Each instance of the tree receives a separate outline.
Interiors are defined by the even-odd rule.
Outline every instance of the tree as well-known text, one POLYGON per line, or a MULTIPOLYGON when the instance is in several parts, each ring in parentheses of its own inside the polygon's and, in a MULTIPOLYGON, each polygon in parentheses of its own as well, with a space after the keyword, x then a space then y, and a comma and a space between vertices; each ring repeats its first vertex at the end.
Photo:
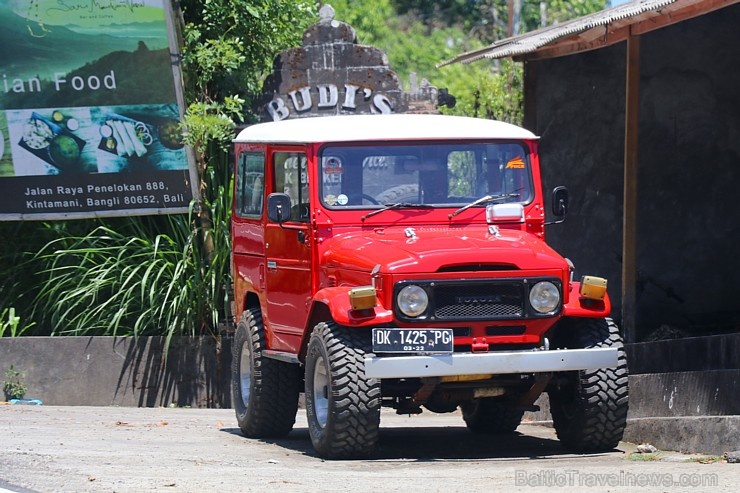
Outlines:
POLYGON ((194 210, 203 246, 204 264, 220 280, 227 279, 230 242, 228 225, 231 208, 230 164, 228 160, 227 147, 234 134, 235 122, 256 121, 256 115, 252 108, 260 92, 261 82, 271 67, 271 63, 276 53, 297 43, 303 30, 315 15, 311 3, 304 0, 287 2, 276 0, 212 0, 204 3, 197 0, 181 1, 183 15, 185 92, 188 103, 185 121, 185 141, 194 151, 199 178, 200 192, 194 210))
POLYGON ((509 60, 489 62, 481 61, 465 65, 456 64, 439 69, 435 65, 460 53, 481 47, 508 36, 509 20, 509 3, 515 1, 520 4, 520 33, 603 9, 608 0, 380 0, 372 6, 379 5, 377 14, 372 13, 361 1, 334 0, 338 19, 352 18, 357 20, 356 28, 361 41, 372 40, 388 54, 392 67, 406 81, 410 72, 416 72, 437 87, 446 87, 457 99, 457 107, 444 112, 496 119, 521 124, 523 96, 523 78, 521 64, 509 60), (382 21, 373 16, 385 15, 390 10, 397 14, 382 21))
MULTIPOLYGON (((426 78, 434 86, 447 89, 458 100, 454 109, 442 108, 445 113, 464 115, 503 120, 513 123, 521 123, 522 114, 521 101, 522 84, 521 67, 509 61, 498 63, 478 63, 466 65, 457 64, 438 69, 437 64, 462 52, 482 47, 483 43, 475 38, 471 38, 455 23, 445 24, 433 15, 426 16, 407 9, 403 15, 393 15, 393 0, 378 0, 371 5, 359 0, 334 0, 330 3, 335 8, 337 19, 350 24, 357 30, 359 43, 375 45, 387 54, 391 67, 407 85, 411 72, 416 73, 419 79, 426 78)), ((425 8, 432 12, 438 12, 434 2, 428 2, 425 8)), ((471 11, 472 19, 477 11, 471 11)))
POLYGON ((316 3, 306 0, 281 1, 277 0, 208 0, 182 0, 181 4, 184 23, 184 67, 186 75, 186 94, 190 103, 200 101, 223 102, 238 95, 245 103, 247 120, 255 121, 257 116, 249 111, 255 98, 260 94, 262 80, 271 69, 274 56, 281 51, 299 44, 303 30, 316 19, 316 3))
POLYGON ((609 0, 439 0, 392 0, 399 14, 415 16, 427 25, 434 26, 457 26, 462 29, 470 36, 476 38, 486 45, 509 36, 509 8, 519 4, 519 34, 561 22, 603 9, 609 0))

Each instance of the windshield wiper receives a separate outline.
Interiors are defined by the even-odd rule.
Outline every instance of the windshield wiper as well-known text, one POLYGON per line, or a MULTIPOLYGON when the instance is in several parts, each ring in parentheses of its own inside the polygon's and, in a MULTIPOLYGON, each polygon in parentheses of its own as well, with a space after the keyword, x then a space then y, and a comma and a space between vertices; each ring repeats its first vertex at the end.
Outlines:
POLYGON ((427 204, 423 204, 403 202, 399 202, 397 203, 387 204, 382 208, 373 211, 361 217, 362 222, 363 221, 368 218, 386 211, 388 210, 404 208, 432 208, 432 205, 427 204))
POLYGON ((462 207, 454 212, 449 214, 447 218, 451 219, 455 216, 472 207, 486 203, 502 200, 510 198, 519 197, 521 194, 513 192, 515 193, 498 194, 492 195, 487 195, 476 200, 462 207))

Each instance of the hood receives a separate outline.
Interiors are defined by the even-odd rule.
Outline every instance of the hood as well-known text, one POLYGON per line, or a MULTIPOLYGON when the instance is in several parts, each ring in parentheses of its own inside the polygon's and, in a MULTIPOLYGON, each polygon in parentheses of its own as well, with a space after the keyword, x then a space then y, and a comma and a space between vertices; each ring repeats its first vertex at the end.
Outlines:
POLYGON ((518 230, 500 229, 492 234, 487 225, 456 227, 437 226, 406 228, 390 227, 340 233, 323 241, 321 248, 322 264, 328 267, 367 271, 380 264, 382 273, 410 273, 435 272, 445 267, 480 264, 491 265, 509 265, 521 270, 548 269, 562 269, 567 267, 565 260, 537 236, 518 230))

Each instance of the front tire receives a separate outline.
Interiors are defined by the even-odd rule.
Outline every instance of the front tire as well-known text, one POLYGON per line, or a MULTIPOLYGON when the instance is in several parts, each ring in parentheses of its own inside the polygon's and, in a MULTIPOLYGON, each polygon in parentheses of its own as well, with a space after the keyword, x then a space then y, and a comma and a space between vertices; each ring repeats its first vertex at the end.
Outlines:
POLYGON ((616 324, 610 319, 562 319, 558 337, 563 337, 567 347, 587 348, 602 347, 616 347, 618 351, 618 367, 578 371, 570 383, 548 391, 553 424, 558 437, 565 447, 576 452, 587 452, 602 451, 614 449, 622 438, 626 423, 628 408, 628 371, 623 342, 616 324))
POLYGON ((296 418, 300 388, 300 374, 298 366, 267 358, 261 353, 265 348, 265 338, 261 312, 257 309, 251 309, 244 312, 237 326, 234 341, 232 364, 232 391, 234 407, 239 426, 243 434, 250 438, 274 438, 286 436, 292 429, 296 418))
POLYGON ((370 339, 367 332, 361 329, 350 329, 331 323, 321 323, 316 325, 310 339, 306 356, 305 383, 306 406, 309 432, 313 446, 321 457, 332 459, 343 459, 367 456, 373 452, 378 442, 381 400, 380 380, 365 377, 364 356, 369 350, 370 339))

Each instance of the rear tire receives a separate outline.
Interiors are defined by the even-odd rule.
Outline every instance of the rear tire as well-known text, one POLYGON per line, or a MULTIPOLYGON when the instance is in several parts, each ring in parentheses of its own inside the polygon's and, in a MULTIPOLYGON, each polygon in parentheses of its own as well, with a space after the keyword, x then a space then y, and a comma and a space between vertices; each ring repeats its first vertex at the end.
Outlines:
POLYGON ((239 426, 243 434, 250 438, 272 438, 285 436, 292 430, 296 417, 301 380, 298 366, 267 358, 261 353, 265 348, 265 339, 261 313, 258 309, 251 309, 244 312, 237 326, 234 341, 232 364, 232 391, 234 407, 239 426))
POLYGON ((378 442, 381 401, 380 380, 365 377, 364 356, 369 350, 370 339, 368 333, 361 329, 350 329, 331 323, 318 323, 314 329, 307 350, 305 374, 305 390, 308 427, 313 446, 321 457, 332 459, 343 459, 367 456, 373 452, 378 442))
POLYGON ((514 409, 507 407, 499 398, 479 398, 464 403, 460 406, 463 414, 463 418, 469 430, 475 433, 492 434, 502 434, 513 433, 521 422, 523 415, 523 411, 514 409))
POLYGON ((558 437, 565 447, 576 452, 588 452, 610 450, 616 447, 622 438, 626 423, 628 408, 628 371, 624 347, 617 325, 610 319, 562 319, 558 328, 558 345, 579 348, 616 347, 618 351, 618 367, 577 371, 570 384, 548 390, 553 423, 558 437))

